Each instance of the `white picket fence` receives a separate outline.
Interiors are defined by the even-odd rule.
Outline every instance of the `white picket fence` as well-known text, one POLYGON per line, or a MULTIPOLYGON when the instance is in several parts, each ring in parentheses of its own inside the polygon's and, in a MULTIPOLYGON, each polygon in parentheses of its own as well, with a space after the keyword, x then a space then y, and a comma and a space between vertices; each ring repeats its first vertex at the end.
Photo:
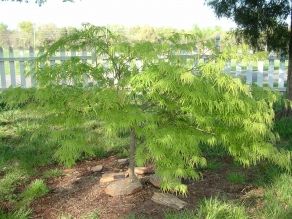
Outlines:
MULTIPOLYGON (((286 90, 287 72, 287 60, 270 55, 266 60, 256 61, 249 63, 234 62, 232 61, 226 63, 225 72, 235 77, 241 78, 245 83, 250 84, 256 83, 259 86, 268 86, 274 89, 282 92, 286 90)), ((35 58, 35 53, 33 49, 26 50, 17 50, 17 55, 11 47, 4 55, 4 51, 0 46, 0 73, 1 85, 0 89, 5 89, 9 87, 21 87, 26 88, 34 86, 36 83, 33 76, 27 76, 25 73, 27 67, 26 63, 32 62, 35 58)), ((95 55, 85 51, 81 52, 70 51, 72 52, 61 51, 55 56, 51 58, 51 64, 69 59, 71 57, 78 57, 85 62, 92 62, 96 59, 95 55)), ((202 55, 202 60, 207 60, 208 57, 202 55)), ((187 55, 189 59, 191 57, 187 55)))

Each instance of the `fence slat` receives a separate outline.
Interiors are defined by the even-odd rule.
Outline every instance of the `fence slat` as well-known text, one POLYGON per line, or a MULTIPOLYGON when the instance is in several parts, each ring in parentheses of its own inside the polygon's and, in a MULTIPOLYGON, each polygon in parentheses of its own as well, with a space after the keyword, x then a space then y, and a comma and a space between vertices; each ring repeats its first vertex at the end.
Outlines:
POLYGON ((263 86, 263 79, 264 67, 264 63, 263 61, 259 61, 258 64, 257 80, 257 85, 261 87, 263 86))
POLYGON ((250 85, 252 84, 252 78, 253 70, 252 63, 248 63, 246 77, 246 83, 250 85))
POLYGON ((224 72, 228 74, 231 74, 231 61, 227 61, 225 65, 224 72))
MULTIPOLYGON (((66 59, 66 53, 64 49, 61 49, 60 52, 60 57, 61 63, 64 63, 66 59)), ((62 85, 65 85, 66 83, 66 79, 62 79, 61 82, 62 85)), ((61 73, 62 75, 62 72, 61 73)))
MULTIPOLYGON (((23 59, 19 61, 20 77, 20 79, 21 87, 25 88, 26 87, 26 83, 25 70, 25 66, 24 59, 23 59)), ((22 48, 20 50, 20 57, 23 58, 24 56, 24 52, 22 48)))
POLYGON ((238 62, 236 64, 236 69, 235 76, 238 77, 241 75, 242 69, 241 64, 242 63, 238 62))
POLYGON ((278 85, 279 90, 282 90, 284 88, 285 72, 285 58, 281 57, 280 62, 279 74, 278 85))
MULTIPOLYGON (((74 80, 74 76, 73 76, 74 72, 73 73, 73 74, 71 73, 73 77, 72 77, 71 78, 69 82, 68 82, 70 85, 74 85, 75 81, 74 80)), ((77 54, 75 50, 71 50, 70 59, 72 57, 76 57, 77 54)))
POLYGON ((97 66, 97 56, 95 52, 93 50, 91 53, 91 60, 93 65, 96 66, 97 66))
MULTIPOLYGON (((87 73, 84 73, 83 76, 83 85, 86 86, 88 85, 88 78, 87 73)), ((83 50, 85 51, 82 51, 82 61, 83 63, 87 63, 87 58, 85 58, 87 55, 87 51, 83 50)))
POLYGON ((268 81, 269 87, 273 88, 274 84, 274 61, 275 57, 273 51, 269 56, 269 66, 268 81))
POLYGON ((9 62, 10 73, 11 83, 10 82, 11 87, 16 87, 16 80, 15 65, 15 61, 13 60, 14 56, 13 48, 11 47, 9 47, 9 58, 11 58, 11 60, 9 62))
POLYGON ((53 67, 55 65, 56 61, 56 57, 52 57, 50 60, 50 66, 53 67))
POLYGON ((31 74, 30 73, 31 81, 31 86, 34 87, 36 86, 36 83, 35 72, 33 72, 34 70, 34 59, 35 53, 33 47, 30 47, 29 50, 29 56, 31 59, 30 63, 28 64, 30 64, 30 68, 31 74))
POLYGON ((6 77, 5 70, 5 66, 4 59, 2 62, 1 58, 4 58, 4 54, 3 49, 4 48, 0 47, 0 66, 1 82, 1 88, 4 89, 6 88, 6 77))

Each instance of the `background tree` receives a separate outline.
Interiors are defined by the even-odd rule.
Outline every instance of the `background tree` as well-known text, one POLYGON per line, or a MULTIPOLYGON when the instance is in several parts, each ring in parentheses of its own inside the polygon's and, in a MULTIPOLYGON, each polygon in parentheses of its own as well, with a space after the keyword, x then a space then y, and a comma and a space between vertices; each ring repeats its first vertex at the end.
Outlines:
POLYGON ((23 47, 28 48, 28 47, 33 45, 33 41, 34 27, 32 22, 28 21, 23 21, 18 24, 19 34, 19 44, 23 47))
POLYGON ((45 24, 40 26, 39 26, 37 30, 36 31, 36 35, 37 47, 40 47, 46 43, 51 43, 55 41, 60 38, 63 33, 64 35, 64 31, 60 28, 59 28, 54 24, 45 24))
POLYGON ((9 44, 9 33, 8 26, 5 24, 4 23, 0 23, 0 46, 3 47, 9 44))
POLYGON ((8 25, 4 24, 5 23, 0 23, 0 32, 3 32, 8 30, 8 25))
POLYGON ((218 17, 226 17, 232 19, 237 25, 237 29, 236 31, 237 35, 243 36, 247 40, 249 44, 257 50, 261 44, 263 39, 269 50, 284 50, 288 51, 289 59, 288 73, 287 92, 288 99, 292 100, 292 23, 292 0, 206 0, 206 2, 215 12, 218 17), (286 20, 290 14, 290 32, 286 20))

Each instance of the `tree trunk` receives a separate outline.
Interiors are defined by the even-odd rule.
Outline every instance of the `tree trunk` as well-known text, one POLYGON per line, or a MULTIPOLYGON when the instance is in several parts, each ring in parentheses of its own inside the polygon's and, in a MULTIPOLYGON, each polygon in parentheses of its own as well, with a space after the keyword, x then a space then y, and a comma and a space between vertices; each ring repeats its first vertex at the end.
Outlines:
POLYGON ((288 68, 288 72, 287 89, 287 96, 289 100, 292 100, 292 0, 291 0, 291 4, 290 9, 291 10, 290 15, 290 25, 289 42, 289 57, 288 68))
POLYGON ((130 137, 130 146, 129 163, 129 177, 130 177, 132 181, 137 180, 137 178, 135 174, 135 158, 136 142, 136 136, 135 129, 133 128, 131 128, 130 137))

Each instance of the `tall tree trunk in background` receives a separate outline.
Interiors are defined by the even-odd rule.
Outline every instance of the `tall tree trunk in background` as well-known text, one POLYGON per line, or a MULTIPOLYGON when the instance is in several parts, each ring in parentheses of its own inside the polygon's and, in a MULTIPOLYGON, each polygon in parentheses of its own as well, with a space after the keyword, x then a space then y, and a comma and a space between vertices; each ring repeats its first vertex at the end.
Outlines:
POLYGON ((137 180, 135 173, 135 158, 136 142, 136 136, 135 129, 133 128, 131 128, 130 135, 130 146, 129 163, 129 176, 132 181, 137 180))
POLYGON ((290 25, 289 42, 289 57, 288 68, 288 72, 287 89, 287 96, 289 100, 292 100, 292 0, 291 0, 290 9, 291 10, 290 15, 290 25))

